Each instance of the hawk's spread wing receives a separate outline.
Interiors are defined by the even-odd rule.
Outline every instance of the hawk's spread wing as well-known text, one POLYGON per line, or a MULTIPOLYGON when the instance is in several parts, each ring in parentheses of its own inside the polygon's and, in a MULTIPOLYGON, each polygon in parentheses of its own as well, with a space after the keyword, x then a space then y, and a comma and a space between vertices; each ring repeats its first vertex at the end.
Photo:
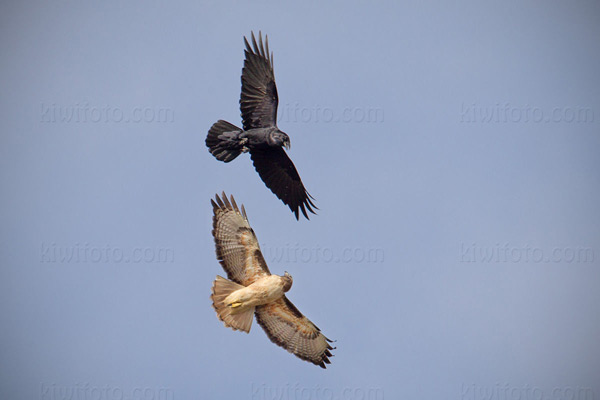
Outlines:
POLYGON ((254 128, 261 128, 275 126, 277 113, 278 102, 278 98, 273 69, 273 60, 272 53, 269 55, 268 38, 263 46, 262 36, 259 32, 259 37, 258 44, 255 38, 254 33, 252 33, 252 48, 245 37, 244 40, 246 48, 244 66, 242 72, 242 89, 241 93, 240 104, 244 130, 248 130, 254 128))
POLYGON ((299 208, 303 215, 308 219, 306 210, 315 213, 311 207, 317 208, 311 201, 312 196, 307 192, 293 163, 281 147, 272 147, 264 149, 252 149, 250 153, 256 170, 267 187, 294 212, 297 219, 299 218, 299 208))
POLYGON ((255 313, 257 321, 265 331, 272 342, 282 347, 304 360, 311 362, 324 368, 326 368, 325 364, 330 364, 329 359, 332 355, 330 351, 334 348, 328 343, 332 342, 324 336, 317 327, 308 319, 288 300, 284 295, 281 299, 271 303, 257 307, 255 313))
POLYGON ((271 275, 260 249, 256 235, 250 226, 243 205, 241 213, 232 195, 230 203, 223 191, 222 199, 216 194, 215 201, 211 200, 214 212, 212 233, 215 241, 217 258, 227 274, 229 279, 241 285, 248 286, 261 277, 271 275))

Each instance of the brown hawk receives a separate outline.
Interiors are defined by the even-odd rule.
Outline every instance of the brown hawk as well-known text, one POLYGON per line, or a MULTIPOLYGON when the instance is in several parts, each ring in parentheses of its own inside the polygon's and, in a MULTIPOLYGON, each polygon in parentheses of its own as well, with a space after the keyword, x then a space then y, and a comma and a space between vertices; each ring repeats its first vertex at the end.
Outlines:
POLYGON ((271 274, 260 249, 256 235, 250 226, 243 205, 240 211, 232 195, 229 202, 224 192, 221 199, 217 194, 212 202, 214 215, 212 232, 215 241, 217 257, 229 279, 218 276, 213 283, 211 299, 219 319, 228 327, 249 333, 255 315, 258 323, 264 330, 272 342, 284 348, 302 359, 324 368, 329 364, 332 350, 331 341, 322 334, 319 328, 303 315, 284 294, 291 289, 293 279, 287 272, 282 276, 271 274))

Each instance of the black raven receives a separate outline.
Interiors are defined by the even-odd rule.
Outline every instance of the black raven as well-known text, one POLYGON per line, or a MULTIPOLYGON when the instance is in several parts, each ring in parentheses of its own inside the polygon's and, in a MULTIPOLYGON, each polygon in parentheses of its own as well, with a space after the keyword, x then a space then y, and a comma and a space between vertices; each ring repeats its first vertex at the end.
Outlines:
POLYGON ((299 217, 299 209, 308 220, 307 210, 314 214, 313 208, 318 209, 311 200, 312 196, 306 190, 294 165, 282 147, 290 148, 290 140, 287 134, 278 129, 276 123, 278 98, 273 69, 273 55, 269 51, 267 36, 263 47, 262 35, 259 31, 258 44, 252 32, 252 48, 245 37, 245 59, 241 77, 242 85, 240 104, 243 126, 243 130, 228 122, 220 120, 211 126, 206 139, 206 145, 211 153, 220 161, 230 162, 243 152, 249 152, 255 168, 266 186, 294 212, 297 220, 299 217))

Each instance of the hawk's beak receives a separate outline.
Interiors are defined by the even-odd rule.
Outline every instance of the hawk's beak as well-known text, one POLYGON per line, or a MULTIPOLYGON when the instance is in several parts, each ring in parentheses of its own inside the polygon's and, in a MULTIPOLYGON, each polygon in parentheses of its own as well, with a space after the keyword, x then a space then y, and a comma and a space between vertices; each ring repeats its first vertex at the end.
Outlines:
POLYGON ((288 142, 287 140, 284 144, 284 145, 288 151, 291 147, 289 140, 288 142))

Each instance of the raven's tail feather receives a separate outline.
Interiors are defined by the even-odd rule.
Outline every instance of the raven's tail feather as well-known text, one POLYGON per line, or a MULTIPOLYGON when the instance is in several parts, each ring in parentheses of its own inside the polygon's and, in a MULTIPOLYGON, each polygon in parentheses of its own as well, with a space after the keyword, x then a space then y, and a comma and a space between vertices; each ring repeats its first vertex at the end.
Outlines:
POLYGON ((234 125, 223 120, 220 120, 211 126, 205 142, 211 153, 219 160, 225 162, 229 162, 236 158, 242 151, 242 146, 239 144, 238 135, 242 130, 234 125))

